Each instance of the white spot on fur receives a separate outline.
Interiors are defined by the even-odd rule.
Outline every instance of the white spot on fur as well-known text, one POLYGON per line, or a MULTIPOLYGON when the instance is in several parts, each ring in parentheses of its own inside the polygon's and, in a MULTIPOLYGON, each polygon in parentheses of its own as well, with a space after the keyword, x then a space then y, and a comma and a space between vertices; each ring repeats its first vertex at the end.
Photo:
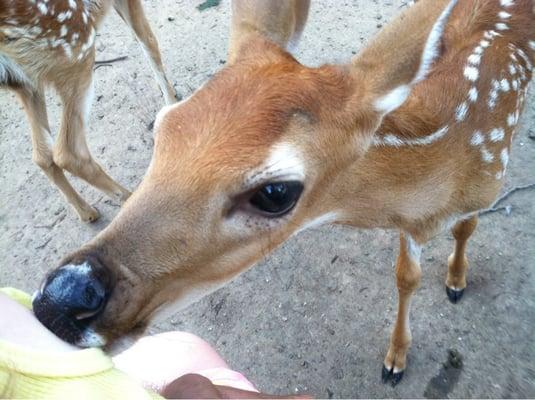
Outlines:
POLYGON ((468 58, 468 63, 476 66, 480 64, 481 60, 481 55, 477 54, 471 54, 468 58))
POLYGON ((496 23, 495 28, 496 26, 496 29, 501 31, 506 30, 510 29, 509 28, 509 26, 507 24, 503 23, 496 23))
POLYGON ((502 179, 503 175, 503 172, 499 171, 501 172, 497 172, 495 176, 497 180, 498 180, 502 179))
POLYGON ((473 146, 477 146, 481 145, 484 141, 484 138, 481 132, 482 131, 475 131, 471 139, 470 144, 473 146))
POLYGON ((69 5, 72 10, 76 10, 77 6, 76 1, 74 0, 69 0, 69 5))
POLYGON ((508 92, 510 89, 510 85, 508 80, 506 79, 502 79, 500 82, 500 86, 502 91, 504 92, 508 92))
POLYGON ((513 63, 509 64, 508 69, 509 67, 509 71, 511 75, 515 75, 517 72, 517 70, 513 64, 511 64, 513 63))
POLYGON ((500 5, 503 7, 509 7, 513 5, 514 4, 514 0, 500 0, 500 5))
POLYGON ((65 11, 58 14, 56 18, 57 18, 58 22, 62 23, 63 22, 67 19, 69 19, 72 15, 72 11, 68 10, 69 11, 65 11))
POLYGON ((469 91, 468 93, 468 97, 471 102, 474 103, 477 101, 478 97, 478 91, 476 87, 472 87, 469 91))
POLYGON ((66 25, 62 25, 60 31, 60 37, 66 37, 68 33, 68 29, 66 25))
POLYGON ((531 49, 535 51, 535 41, 529 41, 528 43, 531 49))
POLYGON ((500 11, 498 14, 499 18, 503 19, 507 19, 511 17, 511 14, 505 11, 500 11))
POLYGON ((507 167, 509 160, 509 156, 507 148, 503 148, 500 154, 500 158, 504 169, 504 174, 507 167))
POLYGON ((83 22, 86 26, 88 22, 88 16, 86 12, 84 11, 82 14, 82 15, 83 22))
POLYGON ((477 68, 470 66, 466 66, 464 70, 464 76, 469 80, 473 82, 477 81, 477 80, 479 77, 479 71, 477 68))
POLYGON ((492 129, 489 135, 492 142, 496 142, 501 141, 503 140, 505 136, 505 132, 503 128, 496 128, 492 129))
POLYGON ((519 82, 517 79, 513 79, 511 83, 512 87, 515 91, 518 91, 519 87, 520 87, 519 82))
POLYGON ((402 85, 392 90, 392 91, 376 100, 374 105, 376 110, 382 113, 387 114, 393 111, 403 104, 407 98, 410 93, 410 87, 407 85, 402 85))
POLYGON ((419 69, 412 83, 417 83, 425 78, 429 72, 432 64, 438 55, 442 36, 448 19, 453 9, 457 2, 457 0, 451 0, 447 6, 443 11, 435 23, 427 39, 422 55, 419 69))
POLYGON ((479 55, 483 54, 484 50, 482 46, 478 46, 474 49, 473 53, 479 55))
MULTIPOLYGON (((483 48, 487 48, 490 44, 491 43, 487 40, 481 40, 480 42, 480 46, 483 48)), ((492 39, 492 35, 489 33, 488 33, 490 36, 492 39)))
POLYGON ((488 151, 485 147, 482 147, 481 152, 482 159, 487 163, 491 163, 494 159, 494 158, 493 154, 488 151))
POLYGON ((457 122, 460 122, 465 120, 468 110, 468 106, 467 102, 464 102, 460 104, 456 109, 455 117, 457 122))
POLYGON ((406 239, 406 248, 408 255, 411 259, 413 261, 417 263, 419 263, 421 258, 422 246, 415 241, 410 235, 407 234, 405 235, 406 239))
POLYGON ((38 4, 37 2, 37 7, 41 14, 46 15, 48 11, 48 8, 45 3, 41 2, 39 2, 38 4))
POLYGON ((508 126, 511 127, 517 124, 516 123, 515 113, 510 113, 509 115, 508 113, 507 122, 508 126))
POLYGON ((63 43, 62 46, 63 49, 66 57, 70 59, 71 57, 72 59, 72 50, 69 43, 63 43))

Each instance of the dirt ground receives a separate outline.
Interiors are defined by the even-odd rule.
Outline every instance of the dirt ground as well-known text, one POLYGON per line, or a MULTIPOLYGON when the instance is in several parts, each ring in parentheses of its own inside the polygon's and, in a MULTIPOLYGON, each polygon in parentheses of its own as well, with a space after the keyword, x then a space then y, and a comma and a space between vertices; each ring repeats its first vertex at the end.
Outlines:
MULTIPOLYGON (((224 288, 150 330, 155 331, 183 329, 199 335, 214 345, 236 370, 243 371, 261 390, 274 393, 306 392, 318 397, 535 397, 535 190, 517 192, 503 203, 513 207, 509 216, 502 212, 484 216, 469 246, 470 267, 467 292, 459 305, 448 302, 444 287, 447 257, 454 243, 446 232, 428 244, 422 257, 423 280, 412 307, 413 346, 408 359, 409 366, 401 384, 394 388, 380 383, 380 372, 396 311, 396 295, 393 263, 397 250, 397 232, 367 231, 329 227, 311 230, 291 239, 279 250, 224 288), (444 366, 451 348, 463 356, 462 370, 444 366)), ((46 271, 55 266, 61 257, 101 231, 118 211, 118 206, 90 187, 73 178, 76 188, 103 213, 100 221, 91 225, 82 224, 32 161, 28 122, 12 94, 0 91, 0 259, 0 286, 14 286, 33 292, 46 271)), ((95 73, 96 98, 91 112, 88 140, 95 156, 116 179, 132 189, 138 184, 150 160, 153 142, 149 127, 163 101, 144 57, 119 17, 110 14, 97 39, 98 60, 127 55, 127 60, 98 68, 95 73)), ((178 91, 185 97, 217 71, 225 58, 229 16, 229 1, 202 12, 194 7, 201 1, 145 0, 146 11, 159 39, 167 70, 178 91)), ((301 62, 312 65, 349 59, 405 2, 398 0, 350 1, 313 0, 309 22, 296 55, 301 62)), ((532 92, 515 142, 505 189, 535 182, 535 142, 528 134, 535 134, 535 99, 532 92)), ((58 99, 49 97, 49 118, 54 131, 59 125, 58 99)))

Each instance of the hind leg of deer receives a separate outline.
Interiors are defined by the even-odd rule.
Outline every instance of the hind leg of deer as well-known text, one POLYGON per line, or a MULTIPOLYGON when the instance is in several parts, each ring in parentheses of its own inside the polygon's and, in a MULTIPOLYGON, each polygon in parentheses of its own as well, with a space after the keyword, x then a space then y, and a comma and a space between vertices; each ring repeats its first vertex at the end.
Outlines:
POLYGON ((382 373, 382 380, 386 383, 390 378, 393 386, 397 384, 402 379, 406 364, 407 353, 411 343, 411 336, 409 316, 411 298, 413 293, 419 285, 421 277, 421 270, 419 262, 421 250, 421 246, 417 243, 408 235, 400 233, 400 250, 396 264, 396 277, 398 292, 398 310, 396 322, 391 337, 389 349, 385 358, 382 373))
POLYGON ((117 201, 124 202, 131 193, 113 180, 92 157, 85 139, 85 127, 92 96, 92 66, 89 62, 87 71, 74 75, 75 79, 55 85, 63 103, 63 113, 60 131, 53 150, 54 162, 62 168, 79 177, 117 201))
POLYGON ((29 119, 32 135, 32 159, 44 172, 49 179, 56 185, 70 205, 74 208, 82 221, 87 222, 92 222, 98 219, 99 215, 98 211, 92 207, 75 191, 66 178, 61 168, 53 162, 53 155, 51 147, 52 140, 48 123, 44 94, 42 90, 33 90, 26 88, 17 89, 17 94, 24 107, 29 119))
POLYGON ((455 245, 453 253, 448 258, 448 269, 446 281, 446 290, 449 300, 453 303, 457 303, 461 298, 464 292, 466 285, 466 272, 468 267, 468 263, 466 255, 466 249, 467 241, 474 231, 477 225, 477 216, 474 216, 468 219, 460 221, 453 227, 452 232, 455 239, 455 245))
POLYGON ((150 63, 152 69, 156 80, 163 94, 167 104, 173 104, 177 99, 176 91, 168 80, 164 70, 158 43, 153 33, 147 20, 140 0, 115 0, 114 7, 123 20, 130 26, 134 33, 150 63))

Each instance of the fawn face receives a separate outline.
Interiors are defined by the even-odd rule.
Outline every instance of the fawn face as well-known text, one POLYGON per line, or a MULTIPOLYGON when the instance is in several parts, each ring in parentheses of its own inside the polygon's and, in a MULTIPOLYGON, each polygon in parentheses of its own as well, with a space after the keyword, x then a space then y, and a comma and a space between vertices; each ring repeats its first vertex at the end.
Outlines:
POLYGON ((135 329, 143 329, 156 312, 173 304, 181 307, 223 285, 296 232, 311 224, 338 220, 340 216, 329 188, 345 165, 366 150, 381 115, 366 103, 349 71, 341 67, 306 68, 298 63, 286 52, 264 40, 258 39, 248 44, 235 64, 227 67, 186 101, 163 109, 156 120, 154 156, 145 178, 114 221, 92 241, 64 260, 61 266, 49 275, 34 304, 37 316, 52 330, 67 340, 85 346, 100 345, 135 329), (355 105, 360 103, 359 113, 354 113, 355 105))

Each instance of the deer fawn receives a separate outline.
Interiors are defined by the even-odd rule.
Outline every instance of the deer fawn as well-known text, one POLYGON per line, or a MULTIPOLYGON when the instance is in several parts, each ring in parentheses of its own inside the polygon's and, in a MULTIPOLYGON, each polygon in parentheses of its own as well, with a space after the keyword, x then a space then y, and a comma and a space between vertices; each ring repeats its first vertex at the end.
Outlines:
POLYGON ((362 228, 394 228, 400 230, 400 250, 395 269, 399 298, 398 315, 383 366, 383 378, 397 384, 402 377, 411 340, 409 313, 411 298, 421 279, 420 254, 423 243, 451 225, 456 247, 448 260, 446 287, 450 301, 458 302, 465 288, 468 263, 465 255, 466 243, 476 226, 478 211, 490 205, 502 187, 512 139, 525 98, 533 63, 535 20, 533 0, 421 0, 388 25, 348 64, 308 68, 298 63, 283 47, 302 29, 309 3, 295 0, 286 8, 270 8, 271 2, 234 1, 229 64, 186 101, 164 108, 157 117, 154 155, 146 176, 112 223, 97 236, 68 257, 47 276, 33 303, 37 318, 64 339, 85 347, 109 344, 128 334, 139 334, 159 311, 172 305, 180 308, 221 286, 300 230, 324 223, 340 223, 362 228))
POLYGON ((59 189, 78 214, 82 221, 94 221, 99 217, 98 211, 81 198, 66 179, 64 170, 76 175, 115 199, 123 202, 130 195, 129 191, 114 181, 92 157, 85 140, 85 130, 93 93, 92 79, 95 54, 94 44, 97 29, 112 4, 121 17, 132 29, 148 57, 160 88, 168 104, 174 102, 175 92, 165 75, 157 42, 145 17, 140 0, 6 0, 0 6, 0 87, 7 87, 15 92, 23 105, 28 116, 32 132, 33 160, 59 189), (60 96, 63 106, 61 127, 55 144, 52 140, 48 123, 44 93, 45 85, 52 85, 60 96))

